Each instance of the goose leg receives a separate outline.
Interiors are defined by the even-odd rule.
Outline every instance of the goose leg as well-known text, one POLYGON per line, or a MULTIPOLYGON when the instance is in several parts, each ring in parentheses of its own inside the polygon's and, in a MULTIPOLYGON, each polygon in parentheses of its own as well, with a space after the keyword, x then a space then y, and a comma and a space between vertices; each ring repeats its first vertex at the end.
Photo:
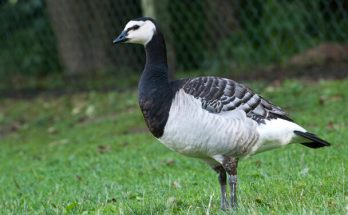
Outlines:
POLYGON ((219 174, 218 177, 219 182, 221 191, 220 204, 221 209, 223 210, 227 210, 228 206, 228 204, 226 192, 226 173, 225 169, 221 166, 218 166, 213 169, 219 174))
POLYGON ((237 188, 237 171, 238 159, 232 158, 226 158, 223 162, 223 166, 226 171, 228 174, 228 181, 230 188, 230 205, 232 208, 236 208, 237 206, 237 198, 236 194, 237 188))

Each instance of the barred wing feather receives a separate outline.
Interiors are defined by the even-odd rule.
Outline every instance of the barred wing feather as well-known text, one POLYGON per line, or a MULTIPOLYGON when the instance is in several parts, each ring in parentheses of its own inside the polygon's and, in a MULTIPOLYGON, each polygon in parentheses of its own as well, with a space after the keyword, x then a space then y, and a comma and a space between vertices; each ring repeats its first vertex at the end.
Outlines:
POLYGON ((186 82, 183 87, 184 91, 189 94, 200 100, 202 104, 202 108, 213 113, 219 113, 231 111, 238 109, 244 111, 248 117, 259 123, 264 123, 264 119, 270 119, 279 118, 292 121, 281 108, 272 104, 272 103, 255 93, 246 86, 229 79, 214 77, 200 77, 191 79, 186 82))

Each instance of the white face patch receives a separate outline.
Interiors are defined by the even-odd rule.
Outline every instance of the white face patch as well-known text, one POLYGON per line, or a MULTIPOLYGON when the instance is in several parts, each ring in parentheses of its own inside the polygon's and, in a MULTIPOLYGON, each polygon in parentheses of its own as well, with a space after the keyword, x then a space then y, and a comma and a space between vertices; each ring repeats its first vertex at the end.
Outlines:
POLYGON ((148 20, 144 21, 133 21, 133 20, 128 22, 124 29, 124 31, 128 31, 127 36, 126 36, 128 40, 127 39, 126 43, 133 43, 145 45, 151 40, 156 30, 155 26, 152 22, 148 20))

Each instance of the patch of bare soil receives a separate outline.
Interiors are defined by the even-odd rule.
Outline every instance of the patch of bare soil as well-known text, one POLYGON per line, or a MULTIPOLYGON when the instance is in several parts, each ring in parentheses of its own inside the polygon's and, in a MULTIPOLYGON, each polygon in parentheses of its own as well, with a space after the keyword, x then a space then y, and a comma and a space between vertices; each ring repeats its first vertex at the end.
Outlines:
POLYGON ((269 81, 282 80, 288 78, 305 79, 309 80, 330 79, 342 79, 348 77, 348 44, 334 43, 326 42, 328 43, 323 43, 317 46, 295 55, 283 66, 274 65, 264 69, 255 70, 238 77, 238 79, 269 80, 269 81))
MULTIPOLYGON (((348 44, 334 43, 326 42, 295 55, 283 66, 275 65, 271 65, 263 69, 257 69, 246 71, 242 74, 232 74, 229 78, 237 80, 260 80, 272 82, 275 81, 281 81, 288 78, 303 79, 313 81, 324 79, 343 79, 348 77, 348 44)), ((79 93, 93 90, 94 91, 102 92, 113 91, 122 91, 125 89, 117 89, 117 87, 107 86, 106 87, 97 89, 92 89, 80 87, 76 89, 68 89, 62 88, 52 89, 28 88, 17 90, 9 89, 0 91, 0 98, 9 98, 30 99, 39 95, 48 96, 59 96, 69 94, 79 93)), ((75 79, 72 84, 69 79, 66 79, 66 86, 74 85, 85 86, 75 79)))

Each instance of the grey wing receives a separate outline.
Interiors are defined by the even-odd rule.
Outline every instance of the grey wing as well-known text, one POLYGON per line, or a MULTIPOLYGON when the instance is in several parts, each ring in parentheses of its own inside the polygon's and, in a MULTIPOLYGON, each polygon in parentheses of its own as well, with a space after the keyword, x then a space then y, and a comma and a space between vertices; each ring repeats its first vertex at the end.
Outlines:
POLYGON ((265 119, 281 118, 290 121, 292 121, 280 107, 273 105, 273 104, 257 94, 247 87, 232 80, 215 77, 199 77, 187 81, 183 86, 184 91, 189 94, 200 100, 202 104, 202 108, 210 112, 215 113, 230 111, 237 109, 242 110, 246 113, 247 117, 251 118, 259 123, 263 123, 265 119))

